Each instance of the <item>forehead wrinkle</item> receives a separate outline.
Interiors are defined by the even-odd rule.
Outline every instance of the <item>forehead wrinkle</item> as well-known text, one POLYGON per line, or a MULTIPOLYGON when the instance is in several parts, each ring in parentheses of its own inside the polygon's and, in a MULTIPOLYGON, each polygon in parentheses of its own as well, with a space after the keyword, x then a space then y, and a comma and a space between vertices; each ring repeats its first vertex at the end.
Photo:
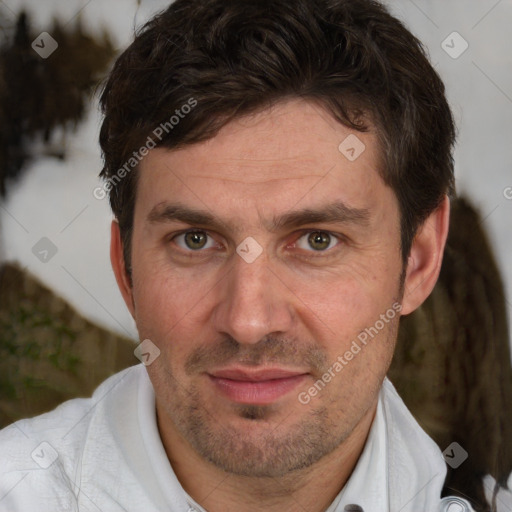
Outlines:
POLYGON ((207 164, 210 168, 194 172, 193 170, 186 173, 189 178, 239 182, 248 184, 254 181, 260 183, 283 180, 301 180, 309 178, 319 178, 324 175, 315 171, 319 166, 317 162, 311 160, 309 161, 299 160, 292 158, 290 163, 285 161, 285 159, 261 160, 247 159, 249 160, 237 159, 229 159, 225 161, 217 161, 207 164), (256 181, 260 176, 264 178, 268 174, 272 178, 256 181))
POLYGON ((250 181, 231 178, 215 176, 201 175, 202 176, 194 175, 189 175, 190 178, 195 178, 211 180, 216 180, 226 182, 237 183, 249 185, 257 185, 275 182, 283 181, 287 181, 300 180, 310 178, 320 178, 324 176, 320 174, 308 174, 308 175, 274 178, 270 178, 266 180, 256 181, 250 182, 250 181))

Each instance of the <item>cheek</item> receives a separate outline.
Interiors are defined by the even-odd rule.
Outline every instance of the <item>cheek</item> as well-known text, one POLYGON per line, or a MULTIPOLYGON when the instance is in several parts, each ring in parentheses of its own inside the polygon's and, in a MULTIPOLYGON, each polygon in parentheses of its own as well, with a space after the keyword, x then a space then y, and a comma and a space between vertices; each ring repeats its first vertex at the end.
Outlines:
POLYGON ((320 322, 325 324, 326 332, 334 333, 342 339, 355 335, 375 322, 397 300, 399 272, 394 268, 369 268, 364 268, 360 265, 351 267, 345 267, 342 272, 326 274, 313 280, 303 277, 294 280, 293 290, 297 296, 306 307, 302 307, 302 316, 309 318, 309 322, 320 322))
POLYGON ((144 269, 144 265, 134 266, 137 270, 133 275, 133 292, 135 307, 135 319, 140 335, 150 339, 161 340, 165 337, 172 335, 172 331, 176 329, 191 308, 188 304, 194 300, 194 287, 184 286, 180 280, 159 272, 154 265, 144 269))
POLYGON ((395 316, 389 315, 386 322, 380 319, 380 313, 361 323, 359 328, 342 340, 333 341, 330 347, 329 354, 330 367, 321 379, 329 379, 331 383, 325 397, 326 402, 339 403, 344 403, 356 412, 364 403, 368 405, 377 392, 390 366, 393 355, 399 318, 391 308, 389 308, 395 316))
POLYGON ((140 260, 138 266, 134 265, 133 282, 133 292, 135 307, 135 320, 140 339, 150 339, 158 346, 167 361, 174 360, 174 366, 189 356, 195 345, 199 344, 206 339, 213 339, 213 333, 208 331, 209 317, 212 299, 215 295, 215 285, 220 279, 213 271, 206 273, 192 270, 172 269, 168 265, 160 266, 148 258, 146 267, 140 260))

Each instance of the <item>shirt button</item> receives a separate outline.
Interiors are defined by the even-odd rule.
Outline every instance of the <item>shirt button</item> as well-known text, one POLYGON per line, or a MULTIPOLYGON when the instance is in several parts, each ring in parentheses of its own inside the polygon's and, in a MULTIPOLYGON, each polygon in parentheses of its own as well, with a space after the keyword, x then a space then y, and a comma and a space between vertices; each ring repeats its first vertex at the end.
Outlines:
POLYGON ((471 510, 467 505, 465 501, 461 499, 453 497, 443 498, 441 501, 440 512, 470 512, 471 510))
POLYGON ((344 512, 364 512, 363 508, 360 506, 356 504, 349 504, 344 507, 344 512))

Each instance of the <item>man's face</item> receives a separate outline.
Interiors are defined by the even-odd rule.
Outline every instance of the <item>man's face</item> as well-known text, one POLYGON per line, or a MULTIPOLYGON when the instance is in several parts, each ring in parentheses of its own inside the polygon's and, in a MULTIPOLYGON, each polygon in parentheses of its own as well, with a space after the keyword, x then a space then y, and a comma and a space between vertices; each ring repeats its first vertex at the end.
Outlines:
POLYGON ((165 435, 180 438, 201 456, 226 471, 253 476, 277 476, 311 464, 340 447, 342 442, 373 418, 379 389, 392 357, 399 315, 385 314, 401 299, 400 276, 402 271, 398 204, 394 194, 378 174, 379 157, 376 134, 354 132, 336 122, 322 108, 296 99, 279 105, 272 110, 234 121, 211 140, 174 151, 155 149, 141 163, 132 237, 133 311, 141 339, 150 339, 162 353, 147 369, 156 393, 159 428, 165 435), (351 139, 338 147, 352 133, 366 146, 364 150, 351 139), (367 328, 366 345, 358 335, 367 328))

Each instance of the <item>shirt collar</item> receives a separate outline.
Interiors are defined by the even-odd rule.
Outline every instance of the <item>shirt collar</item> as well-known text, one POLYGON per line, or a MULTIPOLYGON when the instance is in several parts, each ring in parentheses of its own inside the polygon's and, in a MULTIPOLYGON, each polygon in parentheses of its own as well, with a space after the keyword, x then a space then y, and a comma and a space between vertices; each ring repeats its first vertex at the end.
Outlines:
POLYGON ((343 512, 347 505, 359 505, 364 511, 379 512, 389 512, 388 502, 387 461, 387 451, 386 428, 383 409, 383 392, 381 388, 376 412, 365 446, 355 467, 345 486, 326 512, 343 512))
POLYGON ((420 510, 438 510, 441 491, 446 475, 446 465, 438 446, 421 428, 399 396, 389 379, 385 378, 380 391, 376 414, 364 448, 355 468, 345 486, 326 512, 343 512, 348 505, 359 505, 364 512, 416 512, 420 510))

